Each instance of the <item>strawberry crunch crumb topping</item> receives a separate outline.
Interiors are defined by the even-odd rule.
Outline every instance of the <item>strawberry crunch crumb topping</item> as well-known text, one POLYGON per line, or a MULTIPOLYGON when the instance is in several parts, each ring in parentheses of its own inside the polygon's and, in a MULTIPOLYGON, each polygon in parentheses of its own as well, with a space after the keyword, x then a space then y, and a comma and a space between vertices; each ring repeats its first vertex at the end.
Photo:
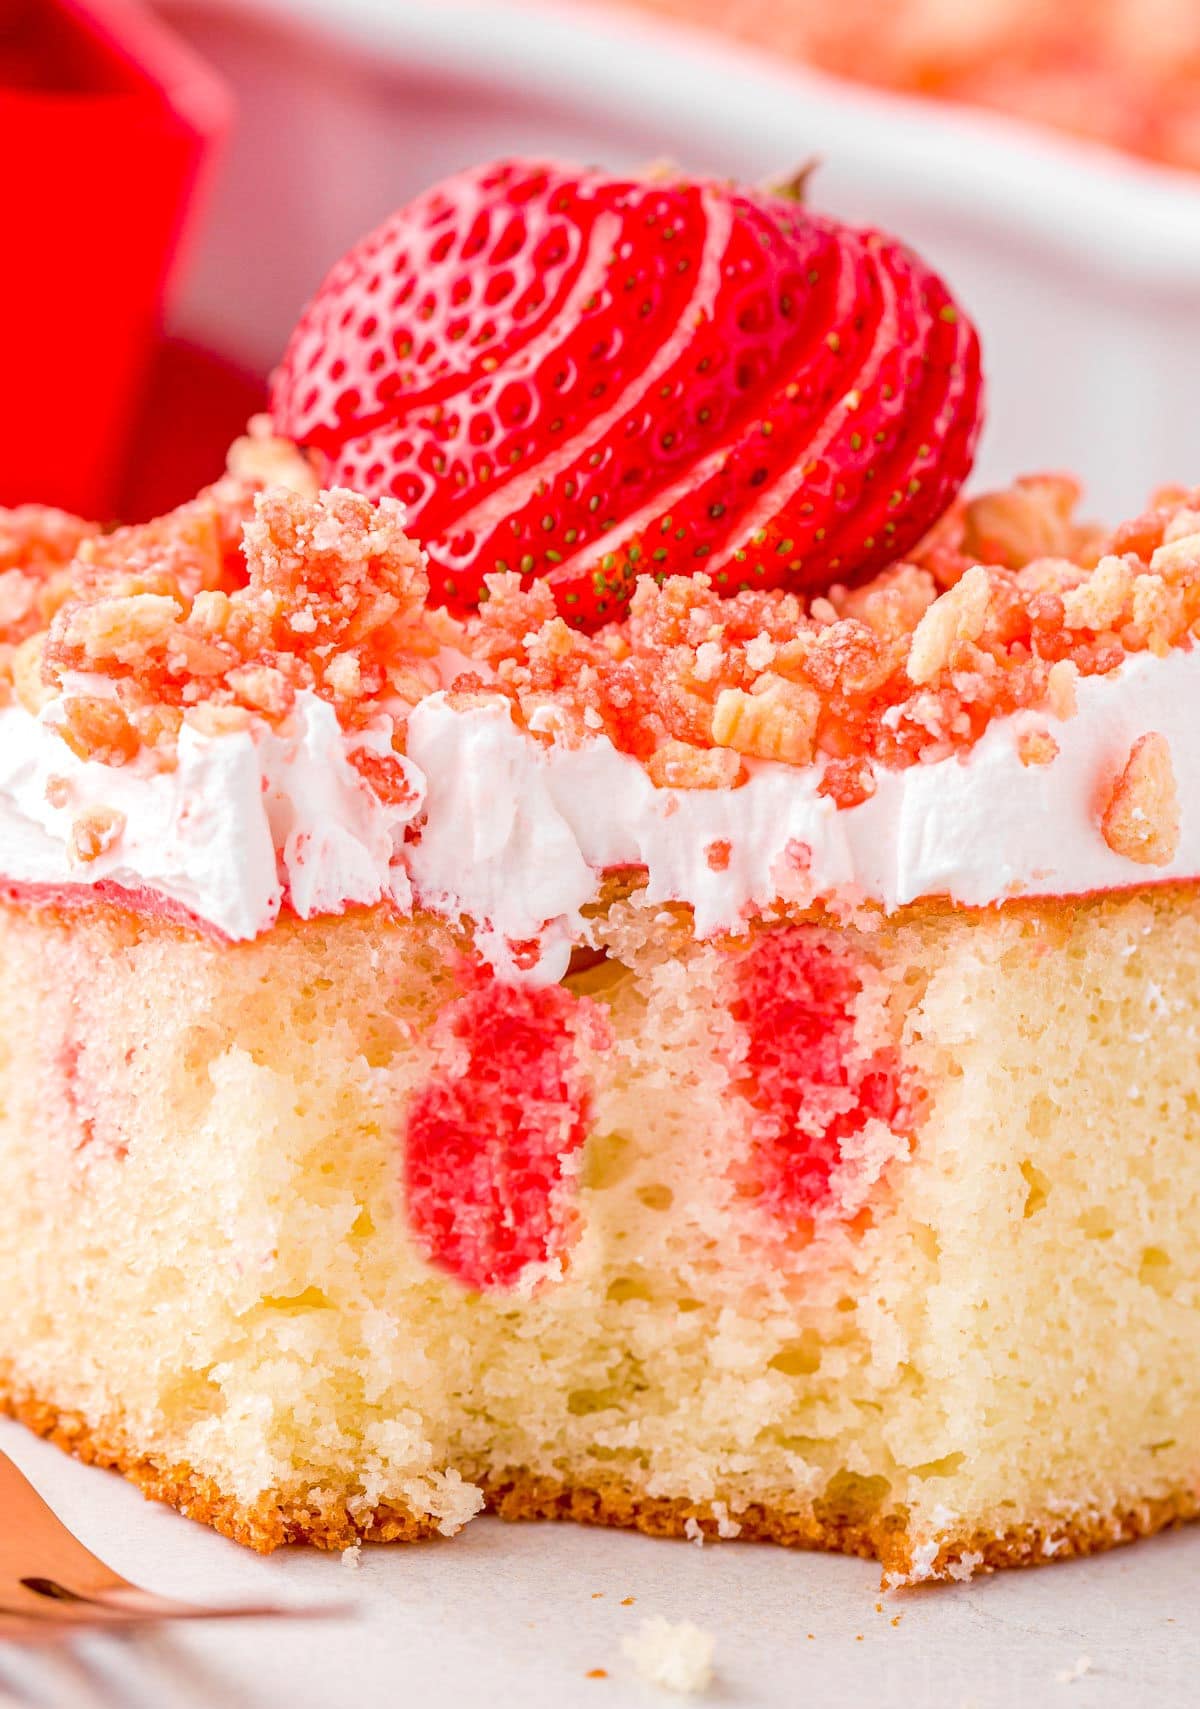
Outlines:
POLYGON ((124 828, 124 816, 115 809, 99 806, 80 814, 73 822, 71 830, 70 853, 76 861, 87 864, 96 859, 118 841, 124 828))
MULTIPOLYGON (((12 620, 0 626, 0 683, 31 712, 55 699, 54 726, 76 756, 119 767, 147 750, 161 767, 172 766, 175 741, 185 721, 208 735, 247 729, 255 719, 277 726, 289 714, 298 691, 309 689, 331 703, 351 731, 377 714, 384 698, 393 709, 412 704, 437 684, 427 662, 439 645, 437 620, 424 610, 428 584, 421 553, 403 531, 401 507, 389 500, 376 505, 349 491, 319 492, 298 452, 261 436, 235 446, 227 478, 165 518, 105 535, 47 512, 44 525, 25 512, 2 537, 13 541, 7 579, 12 620), (260 470, 277 483, 263 488, 260 470)), ((361 767, 382 796, 398 787, 384 756, 363 754, 361 767)))
POLYGON ((939 0, 896 0, 883 7, 874 0, 639 0, 650 9, 683 17, 690 26, 710 25, 851 80, 938 100, 979 105, 1193 171, 1200 170, 1200 12, 1189 0, 1147 7, 1146 0, 1005 0, 946 5, 939 0))
POLYGON ((1169 744, 1160 733, 1152 732, 1140 737, 1133 745, 1101 817, 1101 831, 1112 851, 1140 864, 1166 866, 1176 857, 1180 834, 1180 814, 1176 782, 1169 744))
MULTIPOLYGON (((640 582, 626 622, 589 637, 573 634, 557 615, 547 588, 522 589, 514 578, 491 578, 492 598, 466 626, 472 650, 493 670, 521 722, 538 732, 541 707, 553 703, 557 739, 581 741, 602 727, 619 748, 644 760, 655 782, 670 787, 719 787, 740 781, 745 758, 821 765, 821 791, 846 808, 873 793, 873 767, 903 768, 969 750, 995 718, 1028 708, 1070 717, 1077 677, 1111 673, 1131 654, 1189 645, 1200 619, 1200 491, 1164 490, 1148 513, 1108 535, 1073 518, 1079 490, 1063 476, 1019 480, 1010 490, 956 505, 910 557, 854 589, 836 585, 812 601, 781 590, 720 597, 704 577, 640 582)), ((1049 764, 1058 746, 1048 731, 1023 737, 1021 756, 1026 764, 1049 764)))
MULTIPOLYGON (((968 751, 995 718, 1026 708, 1069 718, 1077 678, 1113 672, 1131 654, 1189 646, 1200 622, 1200 490, 1164 489, 1146 513, 1108 533, 1075 520, 1076 485, 1059 475, 1024 478, 1008 490, 957 503, 911 555, 853 589, 837 584, 811 599, 783 588, 721 596, 704 576, 640 579, 625 619, 585 635, 563 621, 549 586, 501 573, 488 578, 489 601, 465 619, 429 607, 426 567, 395 502, 317 488, 306 460, 260 429, 232 453, 230 474, 191 503, 158 521, 106 535, 54 513, 14 512, 0 520, 9 565, 0 584, 10 595, 0 630, 0 691, 35 712, 53 699, 53 726, 76 756, 119 767, 144 754, 168 769, 184 722, 210 734, 284 723, 301 688, 324 697, 350 732, 388 712, 401 750, 406 712, 447 681, 460 709, 505 697, 516 722, 538 740, 577 746, 603 733, 665 789, 736 788, 756 760, 818 766, 821 792, 845 808, 872 794, 876 766, 900 768, 968 751)), ((365 750, 352 757, 367 785, 387 802, 409 789, 400 765, 365 750)), ((1050 726, 1022 732, 1018 753, 1026 766, 1051 764, 1058 746, 1050 726)), ((1133 847, 1117 816, 1110 844, 1133 847)))

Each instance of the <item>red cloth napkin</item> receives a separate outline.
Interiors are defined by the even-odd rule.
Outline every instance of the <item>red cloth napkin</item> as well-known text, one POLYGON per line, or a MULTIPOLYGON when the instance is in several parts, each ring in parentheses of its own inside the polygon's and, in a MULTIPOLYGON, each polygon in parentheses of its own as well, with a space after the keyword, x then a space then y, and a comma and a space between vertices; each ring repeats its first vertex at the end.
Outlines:
POLYGON ((166 338, 156 350, 147 379, 114 514, 124 522, 135 522, 158 516, 189 499, 223 473, 230 443, 245 430, 250 417, 267 409, 266 379, 241 367, 221 353, 179 338, 166 338))
POLYGON ((226 127, 229 107, 222 87, 167 30, 132 0, 0 0, 0 505, 40 500, 104 520, 114 512, 122 463, 157 334, 163 298, 205 157, 226 127))

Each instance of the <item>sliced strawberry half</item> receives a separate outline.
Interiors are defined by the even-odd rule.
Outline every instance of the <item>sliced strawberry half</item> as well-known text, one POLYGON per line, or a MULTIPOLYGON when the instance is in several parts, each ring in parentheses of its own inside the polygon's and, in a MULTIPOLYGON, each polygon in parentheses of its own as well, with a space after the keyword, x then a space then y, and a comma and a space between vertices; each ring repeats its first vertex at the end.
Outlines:
POLYGON ((866 576, 913 545, 951 500, 969 469, 982 413, 978 339, 940 279, 909 251, 879 233, 855 231, 779 197, 678 178, 621 179, 546 163, 502 162, 451 179, 397 214, 335 267, 294 334, 274 383, 272 408, 279 430, 324 452, 331 481, 402 500, 429 555, 433 598, 465 610, 487 595, 482 578, 498 569, 549 580, 565 617, 584 628, 621 616, 639 574, 711 573, 720 588, 788 586, 807 591, 866 576))

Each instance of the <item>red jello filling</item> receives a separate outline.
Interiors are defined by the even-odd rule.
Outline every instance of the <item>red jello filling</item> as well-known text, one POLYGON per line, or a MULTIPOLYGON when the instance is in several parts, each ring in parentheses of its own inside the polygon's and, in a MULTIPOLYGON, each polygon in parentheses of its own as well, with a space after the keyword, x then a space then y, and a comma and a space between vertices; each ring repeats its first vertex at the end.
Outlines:
POLYGON ((852 961, 806 927, 763 934, 739 963, 733 1014, 743 1028, 745 1045, 738 1088, 755 1109, 752 1171, 763 1204, 783 1220, 809 1215, 830 1200, 832 1175, 843 1160, 844 1144, 874 1118, 893 1125, 904 1105, 901 1068, 896 1051, 861 1040, 858 1019, 862 980, 852 961))
POLYGON ((429 1262, 475 1289, 513 1287, 528 1268, 566 1254, 575 1228, 571 1163, 583 1144, 590 1126, 591 1090, 579 1045, 604 1046, 608 1028, 595 1004, 558 986, 542 988, 491 982, 467 993, 444 1012, 434 1028, 435 1071, 415 1095, 408 1112, 404 1177, 410 1229, 429 1262))

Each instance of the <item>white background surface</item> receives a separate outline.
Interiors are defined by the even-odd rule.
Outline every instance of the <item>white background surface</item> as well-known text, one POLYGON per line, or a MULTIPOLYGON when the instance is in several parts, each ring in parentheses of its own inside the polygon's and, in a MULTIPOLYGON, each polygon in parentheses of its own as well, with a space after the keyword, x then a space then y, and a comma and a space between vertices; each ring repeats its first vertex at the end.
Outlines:
POLYGON ((357 1572, 333 1556, 292 1549, 263 1560, 142 1498, 117 1477, 75 1464, 11 1424, 0 1424, 0 1442, 83 1540, 126 1575, 162 1592, 200 1599, 267 1596, 308 1601, 351 1599, 350 1615, 317 1621, 162 1627, 126 1639, 88 1638, 73 1651, 35 1654, 0 1645, 0 1692, 39 1709, 341 1709, 668 1709, 673 1702, 703 1709, 1008 1709, 1012 1704, 1038 1709, 1181 1709, 1200 1700, 1200 1624, 1195 1617, 1200 1528, 1171 1534, 1101 1557, 881 1598, 875 1564, 736 1542, 696 1545, 572 1527, 475 1521, 452 1543, 366 1548, 357 1572), (716 1679, 706 1696, 680 1699, 643 1684, 620 1653, 620 1638, 651 1615, 693 1620, 717 1637, 716 1679), (1091 1668, 1069 1684, 1056 1679, 1086 1655, 1091 1668))

